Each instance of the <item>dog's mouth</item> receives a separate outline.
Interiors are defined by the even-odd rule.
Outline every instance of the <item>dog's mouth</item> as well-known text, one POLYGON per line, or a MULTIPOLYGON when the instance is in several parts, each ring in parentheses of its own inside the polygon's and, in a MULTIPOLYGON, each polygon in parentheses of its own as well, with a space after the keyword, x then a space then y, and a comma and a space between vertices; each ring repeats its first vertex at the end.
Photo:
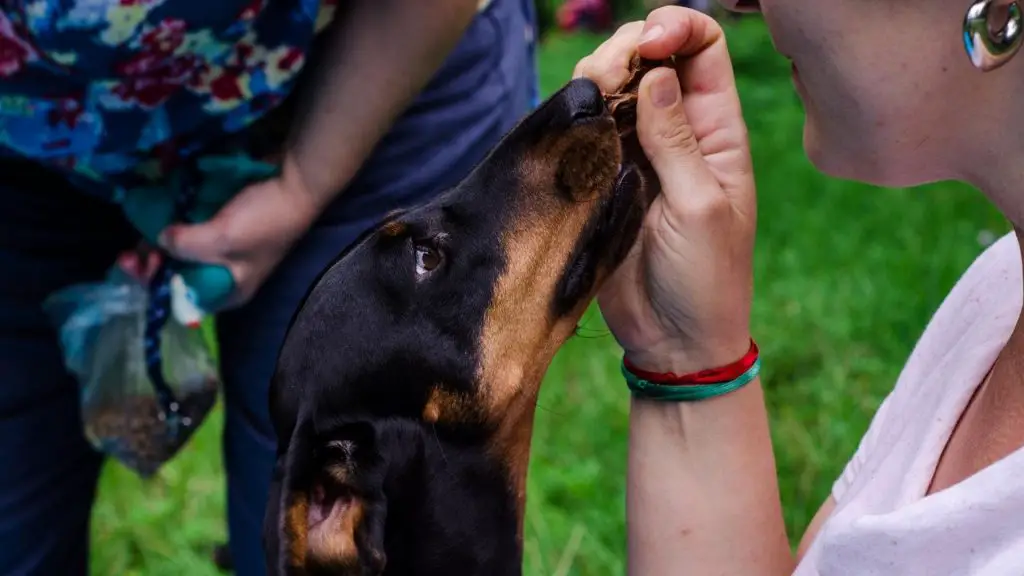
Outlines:
POLYGON ((308 527, 311 534, 315 531, 322 529, 327 525, 336 524, 344 515, 352 501, 351 495, 343 489, 335 487, 323 482, 317 482, 313 487, 310 494, 310 502, 308 516, 308 527))
POLYGON ((646 72, 658 66, 672 65, 670 61, 648 61, 636 57, 631 66, 631 77, 618 92, 604 95, 608 111, 614 121, 619 141, 619 170, 611 185, 611 192, 606 194, 598 212, 589 224, 571 259, 562 290, 562 296, 583 298, 590 289, 598 288, 602 279, 623 261, 636 241, 648 208, 660 191, 658 179, 638 140, 636 130, 636 103, 640 80, 646 72))
POLYGON ((581 298, 600 281, 603 272, 609 272, 624 259, 632 246, 639 231, 649 203, 639 196, 643 195, 643 180, 640 170, 634 162, 624 160, 621 165, 612 185, 611 193, 606 196, 598 212, 589 224, 571 259, 567 277, 570 285, 578 288, 567 290, 581 298))
POLYGON ((658 61, 643 59, 635 55, 631 61, 629 78, 618 91, 605 95, 606 105, 613 119, 618 133, 622 162, 616 186, 626 172, 633 171, 638 172, 639 180, 632 191, 635 195, 642 186, 642 197, 637 199, 646 209, 661 190, 657 177, 639 142, 636 128, 637 118, 637 104, 640 81, 647 72, 661 66, 674 67, 674 58, 658 61))
MULTIPOLYGON (((614 121, 619 140, 620 155, 622 159, 607 209, 609 219, 626 218, 621 211, 621 204, 627 200, 631 200, 645 212, 660 191, 657 177, 639 142, 636 129, 637 115, 637 100, 640 82, 647 72, 659 66, 675 66, 672 59, 657 61, 643 59, 635 55, 630 66, 630 76, 624 85, 616 92, 604 95, 608 110, 614 121)), ((626 233, 630 230, 619 230, 626 233)))
MULTIPOLYGON (((611 193, 602 208, 588 244, 601 244, 603 240, 609 240, 616 237, 631 241, 622 243, 632 245, 632 240, 648 205, 644 188, 644 179, 640 169, 635 162, 624 157, 613 183, 611 193)), ((611 259, 613 264, 617 263, 621 255, 612 253, 607 255, 611 259)))
POLYGON ((319 478, 313 485, 309 493, 307 517, 307 560, 314 565, 330 566, 343 564, 356 554, 353 536, 355 529, 361 518, 361 510, 354 495, 347 487, 341 486, 327 478, 319 478))

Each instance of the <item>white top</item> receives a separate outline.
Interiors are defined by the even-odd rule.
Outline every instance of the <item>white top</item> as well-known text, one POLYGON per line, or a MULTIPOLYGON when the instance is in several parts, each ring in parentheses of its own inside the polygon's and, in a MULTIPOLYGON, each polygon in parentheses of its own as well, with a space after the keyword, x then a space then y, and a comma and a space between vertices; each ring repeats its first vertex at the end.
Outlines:
POLYGON ((956 423, 1012 332, 1022 306, 1020 250, 1012 232, 988 248, 968 269, 941 305, 914 349, 891 394, 883 401, 858 449, 831 490, 837 505, 794 573, 799 576, 820 575, 1024 575, 1024 449, 1020 449, 950 488, 925 496, 936 467, 956 423))

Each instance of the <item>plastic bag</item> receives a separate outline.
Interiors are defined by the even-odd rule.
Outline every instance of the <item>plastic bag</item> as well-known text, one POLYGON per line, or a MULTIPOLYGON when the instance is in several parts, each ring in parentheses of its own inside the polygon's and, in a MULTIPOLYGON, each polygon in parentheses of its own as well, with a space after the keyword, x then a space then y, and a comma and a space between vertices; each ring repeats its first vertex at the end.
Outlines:
POLYGON ((105 282, 72 285, 53 293, 44 303, 44 310, 57 329, 66 367, 79 380, 85 436, 96 449, 114 458, 143 477, 149 477, 176 455, 206 418, 215 403, 220 383, 219 374, 208 343, 199 327, 184 325, 171 314, 160 313, 159 338, 150 340, 152 348, 147 350, 147 327, 151 321, 150 288, 115 266, 105 282), (152 362, 154 348, 160 352, 156 369, 152 362), (162 377, 162 382, 154 382, 153 370, 162 377))

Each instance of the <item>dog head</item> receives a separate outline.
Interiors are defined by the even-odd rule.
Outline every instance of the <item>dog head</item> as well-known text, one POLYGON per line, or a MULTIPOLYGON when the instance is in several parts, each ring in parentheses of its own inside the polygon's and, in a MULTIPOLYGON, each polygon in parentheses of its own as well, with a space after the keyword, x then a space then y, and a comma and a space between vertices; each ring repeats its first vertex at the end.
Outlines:
POLYGON ((265 523, 265 544, 273 574, 518 574, 526 475, 535 403, 543 374, 600 287, 632 248, 658 185, 631 132, 628 98, 607 99, 589 79, 571 81, 518 124, 458 186, 415 208, 393 214, 345 251, 319 278, 293 320, 281 350, 271 388, 270 409, 280 445, 265 523))

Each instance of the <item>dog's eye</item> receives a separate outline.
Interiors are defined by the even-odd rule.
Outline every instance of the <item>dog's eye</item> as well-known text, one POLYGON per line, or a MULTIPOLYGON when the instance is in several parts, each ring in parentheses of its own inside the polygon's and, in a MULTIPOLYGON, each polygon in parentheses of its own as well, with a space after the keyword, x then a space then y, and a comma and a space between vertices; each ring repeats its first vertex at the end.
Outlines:
POLYGON ((441 264, 442 258, 440 252, 432 247, 423 245, 416 245, 416 271, 417 275, 422 276, 429 273, 435 269, 441 264))

